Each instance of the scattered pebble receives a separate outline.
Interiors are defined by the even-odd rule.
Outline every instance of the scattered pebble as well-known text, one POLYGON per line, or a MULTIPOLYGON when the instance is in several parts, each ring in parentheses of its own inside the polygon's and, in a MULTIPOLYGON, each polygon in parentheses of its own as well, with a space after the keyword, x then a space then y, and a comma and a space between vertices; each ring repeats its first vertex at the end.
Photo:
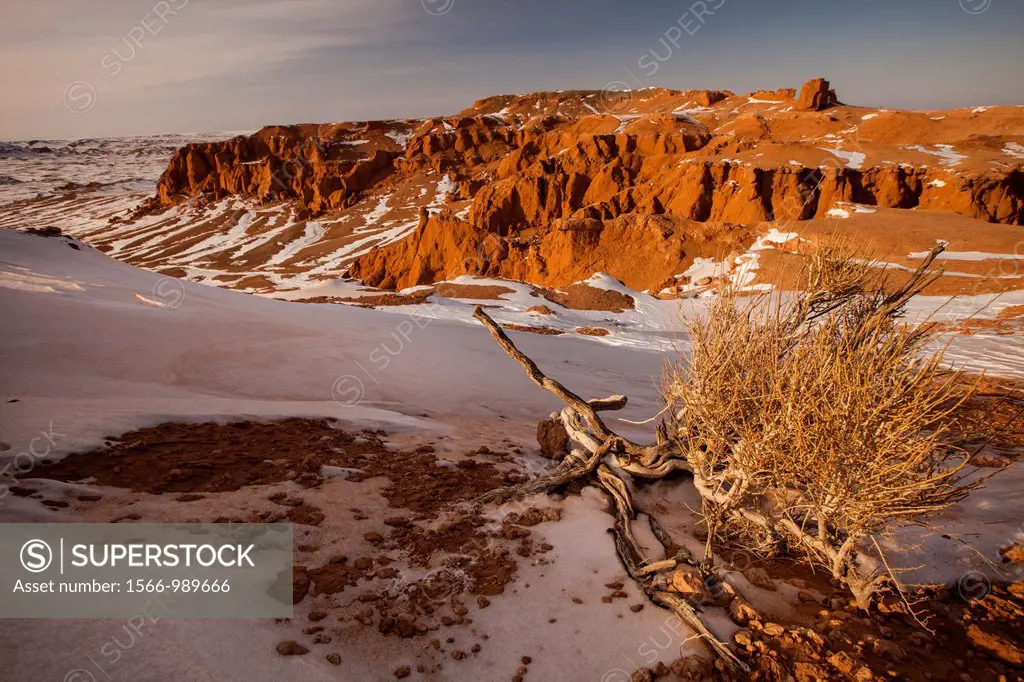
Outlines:
POLYGON ((283 656, 305 655, 310 651, 306 647, 292 640, 280 642, 276 648, 278 653, 283 656))

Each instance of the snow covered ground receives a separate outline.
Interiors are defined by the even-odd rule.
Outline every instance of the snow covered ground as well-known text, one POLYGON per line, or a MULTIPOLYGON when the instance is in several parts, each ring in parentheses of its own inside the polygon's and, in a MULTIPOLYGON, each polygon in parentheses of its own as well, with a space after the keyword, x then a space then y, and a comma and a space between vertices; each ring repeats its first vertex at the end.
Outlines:
MULTIPOLYGON (((202 421, 244 417, 333 416, 356 428, 381 428, 407 442, 444 434, 450 448, 477 446, 487 438, 511 438, 532 455, 535 422, 559 404, 532 384, 471 317, 471 302, 439 298, 434 304, 370 310, 340 305, 311 305, 271 299, 163 277, 116 261, 80 243, 2 230, 0 234, 0 360, 4 368, 0 394, 0 463, 23 451, 40 432, 51 432, 55 443, 45 456, 54 458, 102 444, 104 437, 171 420, 202 421)), ((474 629, 491 637, 483 652, 432 679, 489 678, 523 654, 532 655, 531 678, 626 679, 635 668, 701 649, 669 615, 651 607, 632 614, 624 606, 642 599, 628 584, 629 600, 612 607, 596 601, 603 584, 621 574, 610 539, 603 498, 591 492, 560 502, 564 519, 542 532, 555 550, 553 567, 524 566, 516 577, 517 593, 496 598, 490 608, 474 614, 474 629), (592 597, 577 608, 564 597, 573 588, 592 597)), ((98 666, 95 653, 114 636, 126 641, 123 621, 6 621, 0 627, 2 679, 141 680, 194 679, 338 679, 338 672, 319 656, 280 657, 273 648, 284 637, 278 623, 239 621, 159 621, 131 643, 115 665, 98 666)), ((614 416, 642 421, 660 410, 657 387, 665 356, 657 351, 682 340, 667 331, 678 318, 678 304, 636 295, 638 308, 620 315, 626 331, 610 337, 548 336, 512 332, 514 340, 548 372, 587 398, 623 393, 630 397, 630 408, 614 416)), ((900 566, 928 565, 907 578, 956 581, 969 569, 993 574, 996 548, 1013 540, 1024 512, 1019 489, 1024 470, 1019 463, 1000 473, 985 489, 935 522, 957 533, 953 540, 932 534, 919 546, 903 533, 891 541, 891 561, 900 566)), ((342 642, 346 674, 355 679, 388 679, 394 666, 409 660, 409 644, 375 637, 342 642)), ((1021 370, 1019 339, 956 338, 951 355, 966 364, 1010 373, 1021 370)), ((0 502, 0 522, 68 520, 28 498, 8 496, 0 502)), ((675 489, 661 482, 643 494, 679 510, 668 515, 672 530, 691 528, 692 518, 675 489)), ((516 290, 493 314, 498 320, 517 321, 526 317, 527 293, 516 290)), ((557 310, 549 324, 575 326, 612 313, 557 310)), ((990 315, 1022 299, 1015 293, 993 301, 983 314, 990 315)), ((625 433, 642 439, 651 430, 614 422, 625 433)), ((622 288, 612 279, 598 276, 589 283, 600 288, 622 288)), ((699 310, 700 299, 684 301, 691 312, 699 310)), ((917 305, 920 313, 939 302, 924 300, 917 305)), ((939 315, 963 313, 947 306, 939 315)))
MULTIPOLYGON (((83 245, 76 251, 64 240, 0 230, 0 308, 5 316, 0 349, 4 370, 0 416, 1 461, 23 450, 40 431, 51 429, 56 443, 45 455, 54 458, 102 443, 103 437, 166 421, 292 416, 333 416, 360 428, 380 428, 410 437, 444 434, 452 448, 461 443, 479 445, 484 435, 513 438, 531 449, 536 420, 558 404, 531 384, 478 324, 337 306, 308 305, 278 301, 166 278, 119 263, 83 245)), ((536 660, 530 671, 541 679, 557 678, 569 657, 582 678, 599 679, 610 670, 633 670, 649 662, 643 645, 668 662, 677 657, 687 632, 653 607, 638 614, 596 603, 548 625, 555 593, 573 584, 584 592, 621 574, 610 538, 603 530, 612 524, 598 495, 571 500, 547 540, 573 557, 539 579, 536 567, 523 567, 517 580, 536 586, 482 610, 475 627, 489 633, 494 645, 459 667, 459 675, 489 680, 489 670, 529 651, 536 660), (547 626, 530 626, 531 612, 547 626), (584 578, 575 575, 573 566, 583 566, 584 578)), ((337 679, 338 671, 319 657, 281 657, 273 650, 283 633, 273 622, 160 621, 116 664, 99 671, 91 659, 113 635, 127 642, 122 622, 102 621, 8 621, 0 626, 0 654, 4 661, 4 679, 60 679, 80 667, 99 679, 132 680, 203 679, 337 679)), ((600 396, 624 390, 633 400, 622 416, 640 420, 657 412, 656 383, 662 356, 648 351, 618 349, 574 339, 515 334, 523 348, 585 395, 600 396)), ((409 656, 396 646, 354 641, 344 669, 354 679, 390 678, 390 670, 409 656)), ((67 519, 29 499, 8 496, 0 502, 0 518, 5 522, 67 519)))
POLYGON ((0 206, 19 200, 51 195, 59 187, 68 183, 78 184, 97 183, 108 188, 109 193, 136 193, 147 195, 154 191, 157 180, 175 151, 183 145, 194 142, 227 139, 241 132, 173 134, 129 137, 68 140, 37 140, 0 143, 0 178, 8 178, 8 182, 0 182, 0 206))

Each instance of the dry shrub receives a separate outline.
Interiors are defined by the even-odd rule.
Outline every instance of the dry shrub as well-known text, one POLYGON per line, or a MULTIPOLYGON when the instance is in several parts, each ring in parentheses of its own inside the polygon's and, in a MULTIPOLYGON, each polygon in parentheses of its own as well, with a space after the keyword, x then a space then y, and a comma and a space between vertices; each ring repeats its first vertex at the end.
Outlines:
POLYGON ((914 327, 900 322, 906 303, 938 275, 930 266, 937 252, 903 284, 895 287, 871 261, 858 257, 849 244, 830 241, 805 258, 804 288, 794 294, 765 296, 751 301, 727 292, 712 305, 706 317, 689 322, 692 356, 668 375, 664 391, 673 408, 675 437, 702 494, 709 538, 736 535, 764 551, 794 549, 847 585, 865 607, 885 577, 858 559, 858 549, 866 539, 898 524, 945 508, 961 499, 973 485, 964 481, 966 453, 958 447, 950 413, 970 395, 973 385, 947 380, 940 353, 926 351, 936 332, 928 325, 914 327))

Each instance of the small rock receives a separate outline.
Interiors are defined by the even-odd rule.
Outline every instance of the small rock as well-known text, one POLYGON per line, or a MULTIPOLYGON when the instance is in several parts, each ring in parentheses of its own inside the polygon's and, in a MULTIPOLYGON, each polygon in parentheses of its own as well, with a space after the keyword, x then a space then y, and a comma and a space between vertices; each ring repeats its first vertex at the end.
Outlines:
POLYGON ((744 625, 757 618, 757 613, 751 605, 741 596, 736 596, 729 605, 729 614, 733 621, 740 625, 744 625))
POLYGON ((828 657, 828 662, 841 673, 848 675, 852 675, 855 669, 858 667, 855 661, 845 652, 838 652, 828 657))
POLYGON ((1019 642, 1015 643, 1008 640, 997 634, 984 631, 976 625, 972 624, 967 629, 968 638, 974 646, 1009 664, 1017 666, 1024 664, 1024 650, 1019 642))
POLYGON ((338 654, 333 652, 326 655, 326 660, 333 665, 337 666, 341 664, 342 662, 341 656, 338 654))
POLYGON ((970 458, 970 464, 980 468, 1004 468, 1012 464, 1012 460, 999 455, 988 453, 979 453, 970 458))
POLYGON ((805 590, 799 590, 797 597, 800 602, 807 603, 817 603, 818 601, 817 597, 809 591, 805 590))
POLYGON ((705 587, 703 577, 697 568, 689 565, 684 565, 677 568, 674 572, 672 576, 670 588, 673 591, 685 596, 698 596, 703 597, 705 594, 705 587))
MULTIPOLYGON (((795 679, 800 682, 808 682, 831 679, 829 673, 823 666, 805 661, 796 661, 794 664, 795 679)), ((792 677, 787 679, 794 679, 792 677)))
POLYGON ((876 639, 872 646, 872 650, 875 655, 885 658, 892 662, 900 662, 906 658, 906 653, 902 648, 893 642, 883 639, 876 639))
POLYGON ((675 660, 670 666, 672 672, 683 680, 694 682, 707 679, 711 674, 711 665, 707 660, 698 655, 692 655, 675 660))
POLYGON ((547 419, 538 422, 536 434, 541 456, 549 459, 562 460, 569 451, 570 441, 567 431, 559 419, 547 419))
POLYGON ((522 656, 521 661, 524 665, 528 665, 532 663, 532 658, 529 656, 522 656))
POLYGON ((1000 548, 999 553, 1003 561, 1007 563, 1018 564, 1024 564, 1024 546, 1018 543, 1014 543, 1000 548))
POLYGON ((411 673, 411 668, 408 666, 403 666, 396 668, 393 672, 394 677, 398 679, 402 679, 408 677, 411 673))
POLYGON ((760 588, 773 591, 776 589, 775 583, 765 570, 759 567, 754 566, 746 569, 743 573, 744 577, 753 585, 760 588))
POLYGON ((490 605, 490 601, 486 596, 480 595, 477 600, 478 606, 482 609, 487 607, 490 605))
POLYGON ((634 604, 629 607, 630 611, 636 613, 641 611, 644 607, 645 606, 642 603, 638 604, 634 604))
POLYGON ((313 611, 308 615, 309 620, 313 622, 318 622, 323 620, 327 617, 327 613, 323 611, 313 611))
POLYGON ((734 641, 739 645, 745 648, 751 647, 753 643, 752 634, 749 630, 741 629, 736 632, 733 637, 734 641))
POLYGON ((460 650, 455 650, 451 652, 451 657, 455 660, 462 660, 466 658, 467 654, 460 650))
POLYGON ((280 642, 276 648, 278 653, 283 656, 290 656, 307 654, 309 650, 300 644, 292 640, 280 642))

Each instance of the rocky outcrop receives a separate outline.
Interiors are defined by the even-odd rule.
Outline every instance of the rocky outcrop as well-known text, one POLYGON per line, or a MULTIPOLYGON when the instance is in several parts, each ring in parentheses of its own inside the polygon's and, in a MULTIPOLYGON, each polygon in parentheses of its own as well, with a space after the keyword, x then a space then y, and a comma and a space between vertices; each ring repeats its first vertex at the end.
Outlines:
POLYGON ((568 154, 522 170, 514 167, 478 191, 468 217, 473 225, 500 234, 543 226, 567 217, 605 220, 632 213, 679 216, 688 220, 743 223, 747 224, 777 220, 804 220, 822 216, 839 201, 886 207, 947 210, 993 222, 1021 224, 1024 213, 1024 175, 1019 171, 965 175, 940 185, 931 183, 932 175, 925 169, 880 166, 864 170, 844 168, 811 169, 791 166, 767 169, 718 162, 693 162, 667 170, 654 158, 615 153, 595 164, 568 154))
POLYGON ((465 274, 541 283, 554 287, 563 287, 582 280, 614 263, 615 276, 630 287, 639 290, 660 288, 679 272, 681 263, 695 256, 720 256, 719 251, 741 250, 741 245, 754 239, 754 230, 734 224, 697 223, 673 216, 632 214, 605 221, 587 218, 573 218, 556 221, 547 231, 527 237, 522 235, 502 236, 491 230, 478 227, 445 212, 430 219, 425 226, 395 245, 373 251, 353 263, 348 274, 370 285, 388 289, 397 289, 449 279, 465 274))
MULTIPOLYGON (((222 142, 189 144, 175 154, 157 184, 157 198, 162 205, 170 205, 192 197, 203 196, 214 200, 229 195, 242 195, 264 200, 291 199, 298 200, 314 212, 345 206, 353 198, 391 172, 393 161, 400 154, 395 150, 375 149, 367 153, 355 152, 349 138, 360 132, 358 128, 332 127, 325 131, 314 126, 268 127, 251 136, 241 136, 222 142)), ((365 124, 363 130, 372 130, 372 124, 365 124)))
POLYGON ((820 111, 838 103, 835 91, 831 89, 828 81, 822 78, 817 78, 805 82, 802 87, 796 103, 796 108, 805 111, 820 111))
POLYGON ((401 242, 375 250, 354 261, 348 274, 373 286, 394 290, 449 279, 465 274, 514 279, 558 287, 588 278, 595 271, 611 271, 631 289, 658 291, 697 257, 721 258, 750 244, 756 233, 750 226, 773 221, 793 221, 824 217, 837 201, 894 208, 950 211, 994 222, 1021 224, 1024 211, 1024 176, 1020 172, 971 175, 940 187, 930 182, 927 170, 885 166, 865 170, 788 168, 764 169, 710 162, 688 164, 664 177, 660 186, 638 181, 645 173, 618 157, 590 176, 548 166, 525 173, 516 172, 479 190, 466 221, 447 213, 434 217, 401 242))
POLYGON ((346 261, 330 264, 372 285, 390 289, 430 283, 468 273, 563 286, 605 270, 635 289, 658 290, 696 257, 721 258, 748 245, 765 224, 827 218, 843 202, 881 207, 951 212, 990 222, 1024 225, 1024 169, 1019 162, 1019 139, 1024 140, 1024 112, 1012 107, 942 112, 902 112, 841 106, 827 80, 818 78, 795 89, 759 90, 740 97, 728 91, 648 89, 616 92, 610 107, 605 91, 546 92, 485 98, 452 118, 271 127, 250 136, 187 146, 177 152, 157 185, 157 209, 188 199, 242 195, 264 202, 295 201, 304 207, 297 221, 317 214, 324 245, 287 264, 330 258, 333 248, 366 243, 346 261))

